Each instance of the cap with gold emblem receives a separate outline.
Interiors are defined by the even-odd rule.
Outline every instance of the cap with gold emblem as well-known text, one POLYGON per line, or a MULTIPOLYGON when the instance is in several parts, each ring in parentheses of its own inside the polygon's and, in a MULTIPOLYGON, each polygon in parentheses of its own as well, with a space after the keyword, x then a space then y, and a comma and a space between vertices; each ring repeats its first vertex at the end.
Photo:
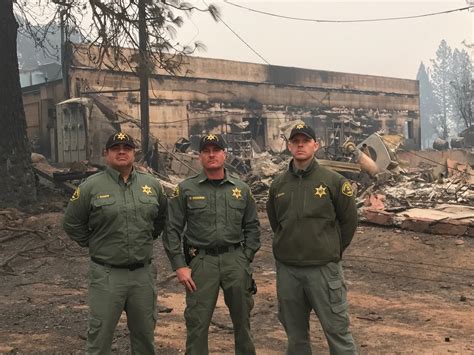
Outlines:
POLYGON ((125 133, 122 132, 118 132, 113 134, 108 138, 105 148, 108 149, 114 146, 119 144, 123 144, 132 147, 132 148, 136 148, 136 144, 131 136, 125 133))
POLYGON ((222 149, 225 149, 227 145, 226 144, 225 140, 223 138, 220 134, 209 134, 201 137, 199 144, 199 151, 202 151, 205 146, 209 144, 213 144, 222 149))
POLYGON ((306 135, 308 137, 312 139, 316 140, 316 136, 314 130, 310 127, 305 124, 301 123, 294 126, 290 133, 290 135, 289 139, 291 140, 295 135, 300 134, 306 135))

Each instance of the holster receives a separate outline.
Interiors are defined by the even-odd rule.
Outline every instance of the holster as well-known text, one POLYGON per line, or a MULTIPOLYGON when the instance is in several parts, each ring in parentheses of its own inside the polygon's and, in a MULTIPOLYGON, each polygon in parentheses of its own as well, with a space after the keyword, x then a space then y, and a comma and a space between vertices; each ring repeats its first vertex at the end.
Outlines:
POLYGON ((189 245, 187 242, 186 238, 183 237, 183 251, 187 265, 190 265, 191 261, 196 257, 199 251, 199 250, 194 247, 189 245))
POLYGON ((255 295, 257 292, 257 285, 255 280, 252 275, 251 278, 251 286, 249 291, 250 291, 252 295, 255 295))
POLYGON ((189 265, 192 259, 191 255, 189 253, 189 247, 187 241, 187 240, 184 236, 183 238, 183 252, 185 259, 187 265, 189 265))

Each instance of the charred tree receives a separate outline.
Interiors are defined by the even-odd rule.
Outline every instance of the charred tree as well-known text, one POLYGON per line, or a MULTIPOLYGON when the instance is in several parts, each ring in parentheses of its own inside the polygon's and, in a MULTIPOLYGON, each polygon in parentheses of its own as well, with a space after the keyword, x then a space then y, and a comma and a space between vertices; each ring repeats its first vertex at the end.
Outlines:
POLYGON ((17 34, 18 24, 13 13, 13 0, 0 0, 0 47, 2 51, 0 58, 0 166, 1 173, 0 178, 0 207, 24 207, 36 200, 36 191, 35 180, 31 162, 31 151, 26 132, 26 122, 19 77, 19 71, 17 53, 17 34))

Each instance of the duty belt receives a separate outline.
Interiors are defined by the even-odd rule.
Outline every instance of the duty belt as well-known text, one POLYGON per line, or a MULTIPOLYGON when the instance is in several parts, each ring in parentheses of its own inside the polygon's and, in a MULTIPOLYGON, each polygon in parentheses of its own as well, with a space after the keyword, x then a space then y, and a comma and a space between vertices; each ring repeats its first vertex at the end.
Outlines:
POLYGON ((188 252, 191 257, 193 257, 200 253, 202 253, 208 255, 215 256, 236 250, 242 246, 241 243, 235 243, 235 244, 224 246, 217 246, 205 248, 199 248, 191 246, 189 246, 188 252))
POLYGON ((133 271, 137 269, 142 268, 146 265, 151 263, 151 259, 144 263, 137 263, 121 265, 117 265, 109 264, 99 260, 95 257, 91 257, 91 260, 95 263, 99 265, 112 268, 123 269, 127 269, 131 271, 133 271))

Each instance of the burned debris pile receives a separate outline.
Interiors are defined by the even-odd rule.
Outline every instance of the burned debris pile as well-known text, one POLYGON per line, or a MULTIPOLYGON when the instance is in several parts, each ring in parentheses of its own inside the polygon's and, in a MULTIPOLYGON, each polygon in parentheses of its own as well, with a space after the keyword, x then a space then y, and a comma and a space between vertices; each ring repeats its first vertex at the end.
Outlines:
MULTIPOLYGON (((340 173, 352 181, 357 191, 357 202, 361 219, 366 222, 436 234, 449 234, 463 236, 474 236, 474 200, 474 153, 467 150, 455 150, 446 152, 432 151, 416 152, 403 150, 403 139, 398 136, 386 136, 375 134, 356 145, 348 139, 337 149, 322 148, 317 154, 319 163, 340 173)), ((230 153, 227 166, 229 170, 247 182, 251 188, 260 210, 264 210, 265 203, 268 198, 268 190, 273 178, 287 169, 291 156, 285 152, 268 152, 253 153, 251 158, 243 159, 230 153)), ((199 167, 197 152, 182 153, 194 157, 196 167, 199 167)))
MULTIPOLYGON (((439 159, 428 158, 429 152, 424 152, 424 158, 418 164, 416 168, 401 168, 386 181, 382 184, 375 183, 369 187, 358 196, 361 219, 373 223, 382 225, 393 226, 416 231, 437 234, 447 234, 474 237, 474 193, 474 170, 472 166, 473 153, 465 150, 465 162, 459 162, 446 157, 439 159)), ((399 155, 405 155, 409 157, 414 152, 400 152, 399 155)))
MULTIPOLYGON (((373 134, 357 145, 349 139, 329 146, 323 146, 317 153, 318 163, 339 172, 351 181, 357 193, 356 199, 361 220, 372 223, 438 234, 445 233, 459 235, 474 236, 474 203, 474 152, 464 149, 459 149, 448 151, 404 151, 402 137, 373 134)), ((274 177, 284 172, 288 167, 290 156, 288 152, 260 151, 252 148, 252 143, 239 140, 237 148, 230 146, 227 153, 226 167, 229 172, 238 176, 249 184, 260 210, 264 210, 268 195, 268 190, 274 177)), ((159 149, 157 144, 151 160, 142 156, 135 168, 152 173, 163 185, 167 194, 171 194, 177 184, 183 179, 200 171, 199 155, 192 143, 193 139, 180 138, 173 149, 159 149)), ((98 171, 100 167, 86 162, 70 164, 67 168, 52 167, 42 156, 33 155, 34 168, 38 175, 49 180, 71 192, 82 179, 98 171)), ((281 135, 285 137, 284 126, 281 135)))

